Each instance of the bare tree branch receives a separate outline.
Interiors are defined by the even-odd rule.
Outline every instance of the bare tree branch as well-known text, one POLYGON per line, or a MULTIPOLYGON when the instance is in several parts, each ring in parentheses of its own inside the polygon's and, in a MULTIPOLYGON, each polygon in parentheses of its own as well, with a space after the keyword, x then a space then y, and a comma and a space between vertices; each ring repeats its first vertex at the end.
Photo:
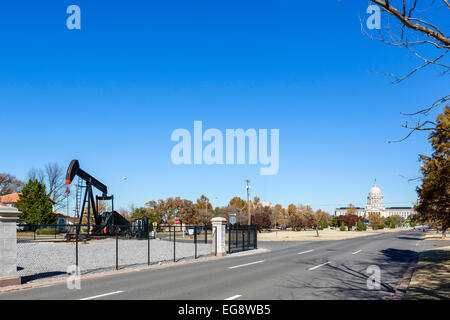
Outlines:
POLYGON ((448 95, 440 99, 435 102, 429 107, 423 109, 413 113, 401 113, 404 115, 408 116, 412 116, 416 115, 421 114, 427 115, 432 109, 439 106, 444 103, 448 101, 450 101, 450 95, 448 95))
MULTIPOLYGON (((421 24, 411 22, 412 18, 402 15, 396 8, 391 6, 387 0, 386 2, 379 0, 370 0, 378 5, 382 7, 388 12, 395 17, 407 27, 413 30, 419 31, 435 39, 446 46, 450 46, 450 38, 448 38, 444 35, 432 29, 421 24)), ((429 22, 425 24, 430 25, 429 22)))

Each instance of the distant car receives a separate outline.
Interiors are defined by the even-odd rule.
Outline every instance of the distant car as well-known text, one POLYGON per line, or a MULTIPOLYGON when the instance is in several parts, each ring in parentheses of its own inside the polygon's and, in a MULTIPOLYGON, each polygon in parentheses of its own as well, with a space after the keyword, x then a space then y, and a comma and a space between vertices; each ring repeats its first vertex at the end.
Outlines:
POLYGON ((285 226, 281 226, 280 225, 279 230, 287 230, 287 227, 285 226))
POLYGON ((187 235, 194 234, 194 233, 198 235, 201 233, 201 227, 195 226, 188 226, 190 227, 186 227, 185 234, 187 235), (189 231, 192 230, 191 232, 189 231))

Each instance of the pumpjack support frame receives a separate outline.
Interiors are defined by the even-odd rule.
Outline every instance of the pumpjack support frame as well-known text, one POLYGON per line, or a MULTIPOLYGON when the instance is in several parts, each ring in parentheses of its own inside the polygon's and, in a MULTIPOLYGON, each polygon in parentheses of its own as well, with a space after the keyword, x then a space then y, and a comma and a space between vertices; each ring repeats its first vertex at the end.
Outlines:
MULTIPOLYGON (((80 226, 82 223, 82 219, 84 214, 86 202, 87 202, 88 228, 87 232, 90 233, 91 229, 90 217, 91 209, 94 215, 95 226, 98 226, 102 224, 102 219, 98 211, 98 204, 99 200, 103 201, 107 200, 111 200, 112 204, 112 219, 111 224, 114 225, 115 214, 114 213, 114 195, 107 195, 108 191, 107 186, 102 183, 86 172, 80 168, 79 161, 77 160, 72 160, 68 168, 66 175, 66 184, 70 185, 75 177, 76 175, 86 182, 86 188, 85 193, 83 199, 79 221, 80 226), (93 187, 97 189, 102 192, 102 196, 97 195, 94 202, 93 187)), ((76 232, 79 233, 78 227, 76 232)))

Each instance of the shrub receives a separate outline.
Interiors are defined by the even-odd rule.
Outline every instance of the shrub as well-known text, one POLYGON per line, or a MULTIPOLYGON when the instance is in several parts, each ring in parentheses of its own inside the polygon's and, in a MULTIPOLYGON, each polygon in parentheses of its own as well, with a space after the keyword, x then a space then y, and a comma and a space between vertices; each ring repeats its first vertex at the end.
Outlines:
POLYGON ((380 229, 384 229, 384 225, 380 224, 382 225, 378 225, 377 228, 380 229))
POLYGON ((345 231, 346 229, 346 227, 343 223, 340 227, 340 231, 345 231))
POLYGON ((54 233, 58 234, 59 233, 59 229, 45 228, 41 229, 37 229, 36 231, 36 234, 49 235, 56 234, 54 233))
POLYGON ((357 224, 357 231, 366 231, 366 225, 360 221, 358 221, 357 224))
POLYGON ((301 226, 297 226, 295 229, 297 230, 295 231, 301 231, 302 229, 302 227, 301 226))
POLYGON ((373 230, 377 230, 378 229, 376 224, 372 224, 372 228, 373 230))
POLYGON ((396 227, 395 222, 393 221, 391 221, 389 227, 393 229, 396 227))

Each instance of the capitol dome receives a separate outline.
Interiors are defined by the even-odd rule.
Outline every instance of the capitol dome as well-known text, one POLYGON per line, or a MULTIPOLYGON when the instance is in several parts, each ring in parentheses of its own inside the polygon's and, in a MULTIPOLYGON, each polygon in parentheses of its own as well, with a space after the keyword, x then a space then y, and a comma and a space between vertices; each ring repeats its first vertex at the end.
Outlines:
POLYGON ((383 206, 382 199, 383 201, 383 196, 381 191, 377 185, 376 184, 376 179, 373 186, 371 189, 370 189, 368 197, 367 205, 370 206, 381 207, 383 206))
POLYGON ((369 193, 369 197, 372 196, 381 196, 382 198, 382 193, 378 186, 377 187, 376 182, 375 180, 374 185, 370 190, 369 193))

